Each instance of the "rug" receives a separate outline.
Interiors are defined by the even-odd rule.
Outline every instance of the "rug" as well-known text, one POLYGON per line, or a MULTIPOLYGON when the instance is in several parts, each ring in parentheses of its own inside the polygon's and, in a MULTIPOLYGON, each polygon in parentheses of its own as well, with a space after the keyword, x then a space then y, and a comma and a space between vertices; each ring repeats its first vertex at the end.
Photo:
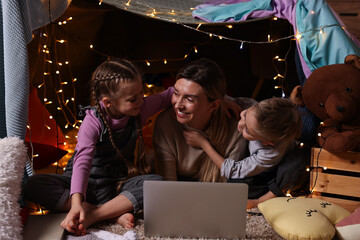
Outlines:
MULTIPOLYGON (((117 224, 104 222, 95 225, 90 229, 88 230, 88 234, 85 236, 77 237, 69 235, 65 236, 65 240, 107 240, 111 239, 122 240, 151 240, 155 239, 164 240, 183 240, 180 238, 148 238, 144 236, 144 223, 142 219, 138 219, 136 222, 136 226, 131 230, 123 228, 117 224)), ((248 211, 246 229, 246 239, 279 240, 284 239, 278 235, 266 221, 263 216, 257 208, 255 208, 248 211)))

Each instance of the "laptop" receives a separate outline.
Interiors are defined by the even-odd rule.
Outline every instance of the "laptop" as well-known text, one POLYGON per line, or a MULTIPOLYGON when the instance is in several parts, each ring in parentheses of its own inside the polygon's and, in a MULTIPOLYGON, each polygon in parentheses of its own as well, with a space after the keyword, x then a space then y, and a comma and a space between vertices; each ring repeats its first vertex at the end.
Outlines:
POLYGON ((162 237, 185 238, 217 238, 240 239, 245 238, 246 230, 246 211, 248 192, 248 186, 243 183, 216 183, 194 182, 166 181, 144 181, 144 229, 146 237, 162 237))

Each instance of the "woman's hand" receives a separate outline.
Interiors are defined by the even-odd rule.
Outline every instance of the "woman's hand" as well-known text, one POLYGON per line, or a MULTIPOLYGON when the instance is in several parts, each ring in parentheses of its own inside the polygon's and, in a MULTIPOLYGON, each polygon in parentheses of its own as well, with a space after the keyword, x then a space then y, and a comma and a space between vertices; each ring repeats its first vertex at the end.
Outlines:
POLYGON ((61 223, 60 225, 66 230, 71 233, 72 233, 77 236, 82 236, 86 234, 86 229, 84 229, 82 223, 84 222, 85 218, 85 211, 82 206, 82 198, 81 194, 77 193, 76 193, 72 195, 71 204, 71 208, 69 212, 61 223))
POLYGON ((203 148, 204 144, 208 141, 202 134, 196 131, 186 130, 184 130, 183 133, 185 139, 187 144, 193 147, 198 147, 203 148))
POLYGON ((224 109, 226 114, 230 119, 231 117, 231 113, 232 111, 238 121, 239 119, 240 121, 240 114, 243 109, 235 102, 229 99, 225 96, 223 101, 224 105, 224 109))

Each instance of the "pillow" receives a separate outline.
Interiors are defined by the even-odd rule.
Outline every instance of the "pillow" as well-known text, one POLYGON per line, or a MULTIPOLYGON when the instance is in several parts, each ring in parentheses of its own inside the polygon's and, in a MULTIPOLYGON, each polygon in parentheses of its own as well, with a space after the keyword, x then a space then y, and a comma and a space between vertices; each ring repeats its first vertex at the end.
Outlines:
MULTIPOLYGON (((55 162, 59 160, 65 155, 68 153, 68 152, 59 148, 50 145, 32 142, 33 150, 33 155, 37 155, 38 156, 33 158, 33 164, 34 170, 42 169, 42 168, 46 167, 55 162)), ((31 150, 31 146, 29 142, 25 142, 27 143, 27 148, 30 155, 31 150)))
POLYGON ((314 240, 321 239, 332 239, 335 234, 335 225, 350 214, 347 210, 337 205, 320 199, 304 198, 296 198, 278 197, 266 201, 258 205, 259 210, 262 212, 267 221, 279 235, 286 239, 310 239, 314 240))
POLYGON ((337 236, 342 240, 355 240, 359 239, 360 233, 360 208, 357 208, 353 213, 345 218, 335 225, 337 236))

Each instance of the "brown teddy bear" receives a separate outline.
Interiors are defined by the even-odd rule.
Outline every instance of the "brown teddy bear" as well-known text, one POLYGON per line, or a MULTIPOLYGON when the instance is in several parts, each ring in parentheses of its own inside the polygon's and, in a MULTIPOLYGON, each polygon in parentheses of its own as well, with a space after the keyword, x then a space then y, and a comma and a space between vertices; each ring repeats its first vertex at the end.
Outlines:
POLYGON ((360 57, 355 55, 348 55, 345 59, 345 64, 336 64, 324 66, 314 70, 305 82, 304 87, 298 86, 292 91, 291 97, 294 102, 302 106, 304 105, 316 116, 323 121, 320 125, 318 129, 317 143, 326 150, 332 152, 355 151, 360 151, 360 57))

